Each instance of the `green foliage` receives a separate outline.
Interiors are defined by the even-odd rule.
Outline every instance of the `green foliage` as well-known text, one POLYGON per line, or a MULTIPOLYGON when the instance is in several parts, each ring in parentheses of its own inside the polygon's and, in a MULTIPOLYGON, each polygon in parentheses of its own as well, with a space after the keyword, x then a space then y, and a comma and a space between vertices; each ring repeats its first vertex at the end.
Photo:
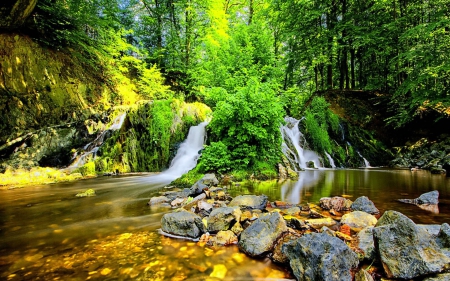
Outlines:
POLYGON ((85 164, 82 167, 78 168, 75 172, 81 173, 84 176, 89 176, 96 175, 95 163, 93 162, 89 162, 85 164))
POLYGON ((295 117, 293 118, 300 119, 303 115, 303 114, 307 101, 312 97, 312 92, 307 90, 307 89, 295 87, 291 87, 281 93, 280 99, 284 106, 288 116, 295 117))
POLYGON ((264 161, 270 166, 274 166, 280 159, 281 136, 279 132, 279 127, 283 120, 284 112, 279 100, 276 96, 270 85, 251 80, 247 86, 241 89, 234 95, 228 95, 224 101, 219 101, 213 114, 213 118, 208 127, 210 134, 211 145, 206 148, 200 160, 203 171, 217 170, 220 172, 224 172, 232 170, 252 170, 259 161, 264 161))

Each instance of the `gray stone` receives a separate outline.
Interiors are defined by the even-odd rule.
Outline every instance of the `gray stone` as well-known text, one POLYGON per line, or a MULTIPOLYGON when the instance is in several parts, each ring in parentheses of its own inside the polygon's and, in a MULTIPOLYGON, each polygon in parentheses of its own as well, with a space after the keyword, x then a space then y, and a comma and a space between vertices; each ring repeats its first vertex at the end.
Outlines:
POLYGON ((283 218, 278 212, 274 212, 263 216, 254 221, 254 222, 241 233, 239 243, 238 243, 240 250, 252 257, 261 256, 271 251, 274 247, 275 243, 280 236, 284 233, 288 231, 285 220, 283 218))
POLYGON ((440 230, 437 236, 437 241, 440 246, 446 248, 450 248, 450 225, 447 223, 445 223, 441 225, 440 230))
POLYGON ((320 229, 325 226, 328 227, 330 227, 337 224, 337 222, 331 218, 327 217, 328 218, 311 219, 305 220, 306 225, 316 229, 320 229))
POLYGON ((436 236, 439 234, 441 227, 441 225, 435 224, 417 224, 415 225, 419 228, 421 228, 426 231, 431 235, 436 236))
POLYGON ((379 210, 375 207, 374 203, 367 197, 366 196, 362 196, 360 197, 359 197, 352 203, 351 208, 354 211, 362 211, 371 214, 379 214, 379 210))
POLYGON ((165 203, 169 203, 171 200, 168 198, 164 196, 159 196, 157 197, 152 197, 147 204, 151 206, 159 205, 160 204, 165 203))
POLYGON ((395 211, 386 211, 380 219, 373 230, 375 244, 378 245, 378 251, 384 270, 389 278, 398 278, 409 279, 421 276, 440 272, 450 263, 450 259, 441 251, 432 236, 424 229, 416 226, 414 222, 407 217, 400 213, 395 211))
POLYGON ((377 219, 374 216, 362 211, 355 211, 344 215, 341 220, 341 224, 347 224, 353 231, 358 232, 362 229, 369 226, 373 226, 377 223, 377 219))
POLYGON ((230 208, 232 206, 237 206, 241 208, 242 209, 257 209, 262 210, 266 208, 267 203, 268 199, 266 195, 262 195, 258 196, 254 195, 239 195, 234 198, 229 204, 230 208))
POLYGON ((438 201, 439 196, 439 192, 436 190, 434 191, 428 192, 421 195, 417 198, 417 204, 422 205, 435 205, 439 203, 439 199, 438 201))
POLYGON ((324 197, 320 199, 320 207, 324 209, 329 210, 334 209, 332 210, 340 211, 349 210, 353 202, 352 201, 342 197, 336 197, 324 197))
POLYGON ((198 180, 190 189, 190 195, 197 195, 202 193, 203 191, 204 190, 208 188, 208 186, 202 183, 201 180, 198 180))
POLYGON ((214 233, 223 230, 229 230, 235 223, 240 221, 240 217, 242 213, 238 207, 221 207, 213 210, 210 214, 207 220, 207 228, 209 232, 214 233))
POLYGON ((376 254, 373 236, 373 226, 369 226, 361 230, 358 234, 358 248, 360 248, 364 253, 364 259, 368 260, 370 261, 375 259, 376 258, 376 254))
POLYGON ((200 217, 193 213, 180 208, 180 211, 166 214, 162 217, 161 222, 161 228, 164 232, 176 235, 181 236, 192 238, 198 238, 207 231, 200 217))
POLYGON ((209 186, 214 186, 219 184, 219 182, 215 175, 216 174, 205 174, 201 180, 200 180, 202 184, 209 186))
POLYGON ((283 253, 288 257, 290 265, 296 278, 300 281, 304 281, 321 280, 326 281, 345 280, 352 281, 351 271, 357 268, 359 263, 357 254, 352 251, 343 241, 338 238, 330 236, 324 233, 310 233, 283 245, 283 253))

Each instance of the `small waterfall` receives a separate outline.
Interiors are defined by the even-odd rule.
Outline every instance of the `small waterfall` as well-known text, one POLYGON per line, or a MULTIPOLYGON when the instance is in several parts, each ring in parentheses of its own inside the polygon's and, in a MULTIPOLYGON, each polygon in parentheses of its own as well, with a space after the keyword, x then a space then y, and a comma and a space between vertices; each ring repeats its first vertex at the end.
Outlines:
POLYGON ((282 150, 284 154, 290 162, 296 169, 296 171, 307 168, 307 162, 312 161, 315 163, 315 167, 321 167, 319 156, 316 152, 309 150, 303 148, 308 145, 305 139, 298 126, 299 123, 303 118, 299 120, 291 117, 285 117, 286 125, 282 125, 280 129, 283 139, 282 150))
POLYGON ((363 159, 365 167, 364 165, 364 167, 368 168, 371 167, 370 164, 367 159, 364 158, 359 151, 357 151, 358 155, 363 159))
POLYGON ((98 150, 103 143, 105 138, 105 136, 108 132, 115 131, 119 130, 122 126, 126 116, 126 113, 122 113, 115 118, 113 122, 109 128, 103 131, 97 136, 95 140, 87 144, 83 148, 84 152, 80 155, 75 154, 72 160, 72 164, 67 168, 74 169, 84 165, 91 155, 95 158, 98 150))
POLYGON ((197 165, 197 161, 200 155, 199 151, 200 152, 203 148, 204 143, 206 134, 205 128, 208 122, 203 122, 198 125, 190 127, 189 133, 186 139, 180 146, 175 156, 171 162, 170 167, 165 171, 158 175, 151 177, 152 181, 159 181, 170 182, 180 177, 192 169, 197 165))
POLYGON ((336 168, 336 166, 333 159, 332 158, 326 151, 325 154, 327 157, 332 168, 336 168))

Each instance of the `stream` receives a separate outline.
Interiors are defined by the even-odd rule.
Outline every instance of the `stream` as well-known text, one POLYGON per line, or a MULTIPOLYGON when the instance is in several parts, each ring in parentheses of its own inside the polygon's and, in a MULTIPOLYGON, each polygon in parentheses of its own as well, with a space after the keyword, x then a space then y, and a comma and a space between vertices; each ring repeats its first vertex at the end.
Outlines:
MULTIPOLYGON (((102 177, 74 182, 30 187, 12 190, 0 190, 0 279, 5 280, 221 280, 275 280, 294 279, 288 268, 271 263, 269 259, 252 259, 239 252, 236 246, 211 249, 193 242, 164 237, 158 234, 161 216, 169 209, 154 209, 146 205, 151 196, 158 194, 170 181, 157 175, 141 174, 142 175, 102 177), (96 196, 79 198, 74 195, 89 188, 95 188, 96 196)), ((298 181, 251 183, 230 186, 228 192, 234 196, 240 194, 266 194, 270 200, 283 200, 292 204, 317 203, 321 197, 342 195, 352 200, 363 195, 368 196, 382 212, 389 209, 400 211, 418 223, 441 223, 450 222, 450 179, 440 175, 433 175, 426 171, 393 170, 372 168, 349 170, 308 170, 301 173, 298 181), (403 204, 394 200, 400 198, 414 198, 430 190, 440 190, 439 214, 420 209, 414 205, 403 204)))

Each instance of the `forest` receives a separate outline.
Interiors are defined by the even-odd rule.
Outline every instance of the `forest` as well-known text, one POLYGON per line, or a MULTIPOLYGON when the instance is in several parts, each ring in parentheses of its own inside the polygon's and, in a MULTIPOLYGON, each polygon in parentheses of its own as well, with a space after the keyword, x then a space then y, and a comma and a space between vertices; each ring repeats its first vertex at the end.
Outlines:
MULTIPOLYGON (((66 54, 79 69, 71 71, 89 73, 90 77, 107 90, 107 94, 94 94, 86 90, 88 107, 107 109, 115 106, 132 105, 144 100, 178 100, 203 103, 211 108, 213 117, 209 127, 209 144, 205 149, 199 169, 204 171, 257 170, 272 170, 280 160, 281 136, 277 133, 285 115, 297 118, 306 117, 304 126, 311 148, 320 153, 332 153, 339 163, 353 166, 358 165, 347 158, 349 148, 332 140, 339 132, 340 121, 347 117, 330 107, 329 96, 343 97, 349 93, 382 109, 381 123, 374 127, 364 127, 371 119, 371 111, 355 115, 353 125, 367 129, 360 141, 368 143, 375 131, 409 128, 419 117, 428 116, 427 123, 448 120, 450 113, 450 29, 448 0, 430 1, 402 0, 379 1, 341 0, 297 0, 293 1, 263 0, 125 0, 121 1, 85 0, 12 0, 2 3, 0 27, 4 34, 20 34, 29 37, 46 51, 66 54)), ((11 137, 2 140, 2 150, 21 133, 11 131, 5 123, 2 128, 11 137)), ((3 82, 2 90, 7 100, 16 94, 3 82)), ((373 141, 371 155, 376 155, 383 145, 373 141)), ((53 101, 67 108, 60 94, 53 101)), ((51 92, 51 86, 45 85, 41 91, 51 92)), ((151 167, 145 170, 160 169, 162 165, 151 167)), ((9 52, 4 46, 3 53, 9 52)))

